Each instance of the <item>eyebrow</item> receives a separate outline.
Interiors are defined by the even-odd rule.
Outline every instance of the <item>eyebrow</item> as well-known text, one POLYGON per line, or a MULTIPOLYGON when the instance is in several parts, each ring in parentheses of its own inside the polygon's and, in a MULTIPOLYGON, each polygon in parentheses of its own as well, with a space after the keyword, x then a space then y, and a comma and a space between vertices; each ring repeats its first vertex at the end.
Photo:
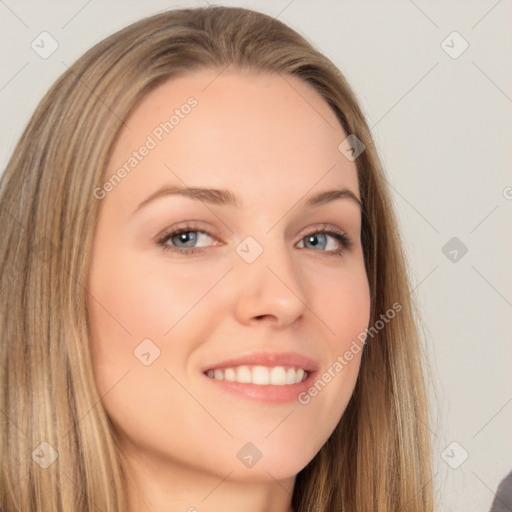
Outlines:
MULTIPOLYGON (((175 195, 186 197, 214 205, 231 206, 238 208, 242 207, 242 201, 229 190, 192 187, 194 188, 174 186, 165 186, 153 193, 139 204, 134 211, 133 214, 154 201, 163 197, 175 195)), ((359 198, 351 190, 344 188, 345 189, 330 190, 319 193, 309 198, 304 205, 306 207, 313 207, 323 205, 339 199, 348 199, 353 201, 358 205, 360 210, 362 210, 362 204, 359 198)))

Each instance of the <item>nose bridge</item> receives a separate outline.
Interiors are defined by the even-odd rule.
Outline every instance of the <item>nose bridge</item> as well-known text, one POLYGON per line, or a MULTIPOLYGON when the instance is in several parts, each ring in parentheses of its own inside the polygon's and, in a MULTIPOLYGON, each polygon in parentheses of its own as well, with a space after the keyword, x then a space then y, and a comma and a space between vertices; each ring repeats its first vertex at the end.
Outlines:
POLYGON ((268 234, 252 236, 247 236, 236 248, 238 255, 236 278, 238 283, 236 311, 240 321, 248 322, 253 318, 267 316, 274 317, 283 325, 291 322, 302 314, 306 306, 306 288, 299 268, 295 265, 290 249, 277 230, 268 234))

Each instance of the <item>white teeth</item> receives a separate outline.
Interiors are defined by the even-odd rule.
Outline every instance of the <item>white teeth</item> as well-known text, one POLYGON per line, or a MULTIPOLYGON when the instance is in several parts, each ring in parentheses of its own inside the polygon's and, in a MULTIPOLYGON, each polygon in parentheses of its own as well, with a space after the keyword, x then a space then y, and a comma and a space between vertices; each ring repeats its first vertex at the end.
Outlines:
POLYGON ((227 381, 234 382, 236 377, 236 373, 234 369, 230 368, 228 368, 227 370, 226 368, 224 375, 224 379, 227 381))
POLYGON ((250 368, 246 366, 239 366, 236 372, 236 378, 237 382, 242 383, 251 383, 252 381, 252 373, 250 368))
POLYGON ((270 384, 275 385, 285 385, 286 383, 286 372, 284 368, 284 367, 279 366, 281 367, 275 367, 271 369, 270 374, 270 384))
POLYGON ((298 383, 305 379, 308 374, 302 368, 278 366, 274 367, 258 366, 243 366, 222 369, 208 370, 207 376, 219 380, 225 380, 230 382, 249 383, 259 385, 289 385, 298 383))
POLYGON ((301 368, 297 370, 297 374, 296 379, 299 379, 297 380, 302 381, 305 373, 303 369, 301 368))
POLYGON ((252 383, 259 385, 268 385, 270 382, 270 373, 268 368, 261 366, 254 366, 252 372, 252 383))

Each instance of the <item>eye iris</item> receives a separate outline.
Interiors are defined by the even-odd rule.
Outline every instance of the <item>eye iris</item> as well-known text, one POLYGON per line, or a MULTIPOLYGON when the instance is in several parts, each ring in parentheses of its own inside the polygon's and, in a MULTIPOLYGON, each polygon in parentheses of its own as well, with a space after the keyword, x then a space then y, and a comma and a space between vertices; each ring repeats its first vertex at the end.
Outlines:
POLYGON ((306 237, 308 242, 312 242, 314 247, 318 246, 319 244, 323 246, 325 245, 325 235, 323 234, 313 234, 306 237), (324 244, 323 244, 320 242, 315 242, 315 238, 316 239, 318 240, 319 237, 323 237, 324 239, 324 244))
POLYGON ((197 236, 194 232, 190 231, 186 231, 188 232, 183 232, 176 235, 172 237, 172 241, 173 243, 177 240, 179 241, 177 242, 182 242, 185 244, 193 245, 195 243, 197 236))

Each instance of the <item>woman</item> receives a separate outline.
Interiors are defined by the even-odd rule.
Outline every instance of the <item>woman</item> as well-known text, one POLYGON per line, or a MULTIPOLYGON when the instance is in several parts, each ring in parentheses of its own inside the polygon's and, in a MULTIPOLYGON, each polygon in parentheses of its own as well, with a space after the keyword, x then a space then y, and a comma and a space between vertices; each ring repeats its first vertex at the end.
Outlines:
POLYGON ((135 23, 93 47, 60 78, 39 105, 1 179, 2 289, 5 307, 1 327, 2 426, 1 511, 44 511, 255 510, 290 511, 378 510, 425 511, 434 509, 427 407, 420 349, 401 245, 386 183, 366 122, 345 79, 331 63, 293 30, 265 15, 239 8, 216 7, 166 12, 135 23))

